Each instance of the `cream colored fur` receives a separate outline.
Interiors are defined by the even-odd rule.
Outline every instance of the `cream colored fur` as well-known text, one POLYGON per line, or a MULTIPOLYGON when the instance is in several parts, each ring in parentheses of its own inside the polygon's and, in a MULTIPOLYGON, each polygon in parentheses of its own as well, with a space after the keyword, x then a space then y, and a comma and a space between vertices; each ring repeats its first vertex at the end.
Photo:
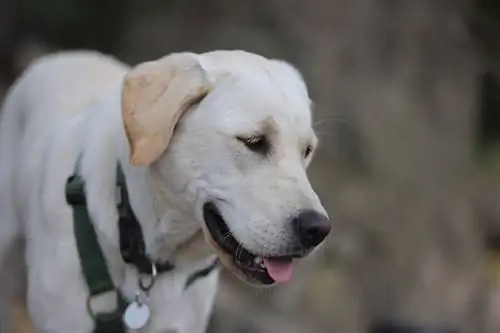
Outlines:
MULTIPOLYGON (((240 51, 221 51, 198 55, 189 54, 204 70, 212 88, 201 102, 184 111, 173 136, 153 143, 152 152, 142 156, 138 145, 138 166, 132 166, 130 146, 135 139, 125 133, 122 111, 123 79, 131 69, 118 61, 97 53, 80 51, 46 56, 33 63, 9 91, 0 114, 0 266, 0 333, 10 333, 9 314, 17 281, 21 281, 20 290, 24 289, 23 276, 27 272, 27 302, 30 315, 38 333, 92 333, 93 322, 86 310, 87 291, 80 269, 73 231, 71 207, 66 204, 64 189, 67 178, 73 173, 77 159, 81 156, 81 173, 86 180, 89 209, 114 280, 128 298, 132 299, 137 288, 137 275, 135 269, 125 264, 120 257, 114 191, 116 161, 122 162, 133 208, 143 229, 147 250, 154 258, 174 261, 177 269, 160 277, 151 292, 152 321, 142 332, 153 333, 200 333, 205 331, 217 289, 218 273, 214 272, 185 291, 183 282, 190 273, 213 260, 214 250, 205 240, 202 204, 208 200, 220 200, 220 209, 233 234, 248 249, 271 255, 284 254, 283 242, 290 236, 284 224, 299 209, 313 209, 325 213, 306 176, 306 168, 311 159, 302 156, 303 146, 317 143, 312 127, 308 94, 300 74, 289 64, 240 51), (235 137, 262 131, 263 127, 273 133, 273 157, 262 158, 247 150, 235 137)), ((162 123, 164 116, 156 110, 145 123, 146 129, 162 123)))

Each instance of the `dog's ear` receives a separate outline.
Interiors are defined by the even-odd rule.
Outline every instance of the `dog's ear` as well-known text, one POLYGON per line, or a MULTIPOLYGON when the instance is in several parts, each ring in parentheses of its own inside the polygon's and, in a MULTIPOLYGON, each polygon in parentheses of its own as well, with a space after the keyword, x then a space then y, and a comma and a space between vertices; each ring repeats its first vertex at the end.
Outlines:
POLYGON ((122 91, 122 115, 125 131, 130 147, 130 162, 134 165, 149 165, 157 159, 167 148, 175 126, 181 116, 189 107, 198 102, 210 92, 211 86, 206 73, 197 59, 196 55, 191 53, 176 53, 154 61, 140 64, 134 68, 125 76, 122 91))

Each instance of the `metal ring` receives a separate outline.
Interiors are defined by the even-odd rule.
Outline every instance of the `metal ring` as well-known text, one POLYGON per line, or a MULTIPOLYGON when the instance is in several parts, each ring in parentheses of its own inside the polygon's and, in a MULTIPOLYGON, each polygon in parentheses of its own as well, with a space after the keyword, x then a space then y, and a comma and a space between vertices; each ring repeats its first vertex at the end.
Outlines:
POLYGON ((156 266, 153 262, 152 265, 152 273, 149 275, 141 274, 139 277, 139 285, 142 291, 144 292, 148 292, 153 286, 155 282, 158 273, 157 270, 156 266), (149 277, 149 283, 144 283, 145 277, 149 277))

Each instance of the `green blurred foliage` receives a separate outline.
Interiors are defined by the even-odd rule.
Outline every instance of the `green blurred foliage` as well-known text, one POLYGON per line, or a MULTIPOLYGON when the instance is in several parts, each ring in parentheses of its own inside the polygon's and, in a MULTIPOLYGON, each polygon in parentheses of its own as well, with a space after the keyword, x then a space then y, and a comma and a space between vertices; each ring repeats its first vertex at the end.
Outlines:
POLYGON ((500 38, 497 36, 500 36, 500 1, 496 0, 475 0, 475 14, 472 21, 473 29, 481 45, 486 51, 488 57, 492 60, 497 71, 500 71, 500 38))
POLYGON ((478 139, 478 144, 479 160, 481 164, 490 174, 500 176, 500 37, 500 1, 496 0, 476 0, 474 13, 471 23, 471 29, 483 53, 486 60, 486 74, 481 78, 480 91, 480 103, 478 139))

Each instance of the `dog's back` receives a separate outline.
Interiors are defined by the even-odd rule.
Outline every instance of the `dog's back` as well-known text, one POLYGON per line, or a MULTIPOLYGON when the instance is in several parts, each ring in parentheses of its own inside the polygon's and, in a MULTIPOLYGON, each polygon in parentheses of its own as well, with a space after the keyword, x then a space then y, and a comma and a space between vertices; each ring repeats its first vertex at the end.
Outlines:
MULTIPOLYGON (((7 95, 3 108, 0 112, 0 194, 2 204, 0 211, 0 229, 3 235, 7 224, 13 219, 5 217, 14 215, 14 204, 9 197, 16 194, 22 197, 24 193, 18 193, 16 182, 25 182, 32 174, 36 174, 44 146, 49 135, 68 117, 74 116, 81 110, 90 109, 85 106, 119 83, 127 69, 127 67, 113 59, 91 52, 65 52, 43 57, 35 61, 15 83, 7 95)), ((23 202, 22 198, 15 202, 23 202)))
POLYGON ((11 332, 6 315, 11 302, 5 301, 12 297, 15 290, 14 283, 23 279, 22 274, 23 249, 18 246, 22 244, 24 224, 30 207, 30 192, 37 190, 33 185, 40 174, 44 148, 50 139, 50 135, 70 117, 76 116, 81 110, 91 110, 85 106, 119 83, 127 70, 126 66, 113 59, 91 52, 64 52, 40 58, 28 67, 22 76, 16 81, 7 94, 0 113, 0 333, 11 332))
POLYGON ((28 67, 24 73, 15 83, 7 95, 3 109, 0 115, 1 128, 0 135, 1 141, 7 140, 18 146, 19 142, 14 142, 28 135, 38 138, 45 132, 50 132, 51 127, 58 124, 65 117, 73 115, 79 111, 85 109, 84 106, 118 84, 127 70, 126 66, 109 57, 97 53, 87 52, 67 52, 41 57, 28 67))

